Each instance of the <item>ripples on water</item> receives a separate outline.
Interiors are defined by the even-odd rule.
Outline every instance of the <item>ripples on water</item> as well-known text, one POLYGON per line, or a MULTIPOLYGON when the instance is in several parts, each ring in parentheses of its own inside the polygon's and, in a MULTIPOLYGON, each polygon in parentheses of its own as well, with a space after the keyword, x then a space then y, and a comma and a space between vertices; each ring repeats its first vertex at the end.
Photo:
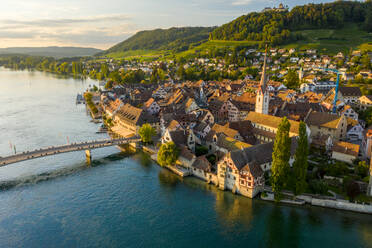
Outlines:
MULTIPOLYGON (((214 187, 194 178, 183 179, 155 165, 147 155, 140 153, 129 156, 112 147, 94 150, 92 167, 85 166, 85 152, 76 152, 22 162, 0 170, 0 247, 367 247, 372 245, 372 216, 311 207, 295 207, 268 203, 257 199, 253 200, 218 190, 214 187)), ((92 81, 83 82, 71 79, 59 79, 44 73, 11 72, 0 69, 0 156, 10 154, 9 141, 16 145, 19 151, 66 143, 67 135, 71 142, 96 139, 105 136, 94 134, 98 127, 84 113, 84 107, 74 105, 76 93, 84 90, 92 81)))

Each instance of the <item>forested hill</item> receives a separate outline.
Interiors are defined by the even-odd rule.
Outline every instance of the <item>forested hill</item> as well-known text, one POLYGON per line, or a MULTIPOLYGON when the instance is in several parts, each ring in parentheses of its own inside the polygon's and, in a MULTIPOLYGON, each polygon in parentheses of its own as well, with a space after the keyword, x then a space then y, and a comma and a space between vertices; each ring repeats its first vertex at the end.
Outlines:
POLYGON ((357 23, 364 31, 372 32, 372 2, 337 1, 337 2, 321 4, 310 4, 302 6, 298 6, 289 11, 278 12, 274 10, 260 13, 254 12, 240 17, 231 22, 220 27, 211 32, 210 37, 211 40, 234 40, 238 41, 245 40, 265 41, 277 45, 292 41, 298 40, 302 38, 300 32, 294 31, 309 29, 323 29, 328 28, 333 29, 337 29, 348 23, 357 23))
POLYGON ((98 49, 93 48, 73 47, 60 47, 52 46, 50 47, 16 47, 4 48, 0 48, 0 54, 18 54, 34 56, 39 56, 59 58, 68 57, 72 57, 91 56, 97 53, 103 51, 98 49))
POLYGON ((135 34, 135 35, 105 51, 104 54, 120 52, 123 52, 131 50, 172 50, 177 52, 187 50, 192 43, 196 45, 201 42, 208 40, 209 34, 215 28, 211 27, 183 27, 181 28, 159 29, 147 31, 141 31, 135 34))

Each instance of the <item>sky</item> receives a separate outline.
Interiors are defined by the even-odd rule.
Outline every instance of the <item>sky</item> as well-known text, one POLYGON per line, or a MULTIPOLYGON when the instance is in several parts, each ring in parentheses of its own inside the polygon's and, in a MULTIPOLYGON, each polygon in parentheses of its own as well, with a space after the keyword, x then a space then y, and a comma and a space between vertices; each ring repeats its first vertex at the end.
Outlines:
MULTIPOLYGON (((187 26, 217 26, 228 22, 244 14, 254 11, 260 11, 265 7, 272 7, 277 6, 283 1, 269 0, 148 0, 56 0, 0 0, 0 48, 9 47, 71 46, 92 47, 106 49, 117 43, 122 41, 141 30, 187 26)), ((282 3, 291 7, 308 3, 332 2, 328 0, 287 0, 282 3)))

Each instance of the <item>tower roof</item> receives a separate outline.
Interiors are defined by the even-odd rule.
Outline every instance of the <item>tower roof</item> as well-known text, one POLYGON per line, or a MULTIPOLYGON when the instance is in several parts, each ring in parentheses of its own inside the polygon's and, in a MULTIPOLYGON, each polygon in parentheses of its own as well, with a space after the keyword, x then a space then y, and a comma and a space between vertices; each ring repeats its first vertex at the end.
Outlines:
POLYGON ((261 78, 260 85, 260 89, 263 93, 264 92, 266 91, 268 78, 266 74, 267 55, 267 45, 266 47, 264 61, 262 73, 261 78))

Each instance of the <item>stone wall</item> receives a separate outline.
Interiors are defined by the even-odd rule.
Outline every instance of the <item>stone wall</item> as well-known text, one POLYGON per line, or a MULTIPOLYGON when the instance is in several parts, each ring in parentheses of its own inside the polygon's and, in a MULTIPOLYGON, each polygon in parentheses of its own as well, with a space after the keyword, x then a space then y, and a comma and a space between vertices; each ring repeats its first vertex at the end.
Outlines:
POLYGON ((310 203, 315 206, 325 207, 343 210, 352 211, 361 213, 365 213, 372 214, 372 205, 366 205, 350 203, 345 201, 335 200, 331 200, 317 199, 313 198, 310 203))
POLYGON ((367 194, 368 196, 372 196, 372 175, 370 176, 369 185, 367 189, 367 194))

